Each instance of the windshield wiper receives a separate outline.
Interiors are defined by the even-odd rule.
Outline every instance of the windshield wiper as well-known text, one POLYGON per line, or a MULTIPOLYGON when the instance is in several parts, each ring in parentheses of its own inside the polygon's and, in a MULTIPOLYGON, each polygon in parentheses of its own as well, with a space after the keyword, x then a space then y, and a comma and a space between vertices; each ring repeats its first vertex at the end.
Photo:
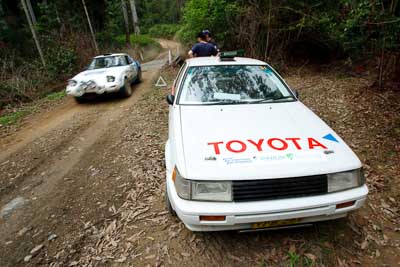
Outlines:
POLYGON ((241 104, 246 103, 248 102, 244 102, 239 100, 215 100, 217 101, 212 101, 204 103, 202 104, 205 105, 224 105, 237 104, 241 104))
POLYGON ((251 104, 263 103, 267 103, 279 100, 290 99, 294 99, 293 96, 283 96, 279 97, 275 97, 263 99, 261 100, 251 101, 245 102, 251 104))

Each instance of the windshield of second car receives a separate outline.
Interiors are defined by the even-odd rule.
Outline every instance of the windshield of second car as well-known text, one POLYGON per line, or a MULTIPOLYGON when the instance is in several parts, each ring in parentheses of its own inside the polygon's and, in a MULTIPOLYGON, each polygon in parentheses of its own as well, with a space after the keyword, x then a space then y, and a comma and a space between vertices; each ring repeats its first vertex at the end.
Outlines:
POLYGON ((272 69, 264 65, 227 65, 225 66, 208 66, 190 67, 184 80, 179 99, 179 104, 196 104, 198 105, 219 104, 264 103, 281 101, 292 101, 296 100, 272 69))
POLYGON ((90 64, 88 68, 88 70, 99 69, 104 68, 108 68, 113 67, 122 66, 126 65, 126 61, 124 57, 122 56, 109 56, 111 57, 106 57, 94 58, 92 62, 90 64))

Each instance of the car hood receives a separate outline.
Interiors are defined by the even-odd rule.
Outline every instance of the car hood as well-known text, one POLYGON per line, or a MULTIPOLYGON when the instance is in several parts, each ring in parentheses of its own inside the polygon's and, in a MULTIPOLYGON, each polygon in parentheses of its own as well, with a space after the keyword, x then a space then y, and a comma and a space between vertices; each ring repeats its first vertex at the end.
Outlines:
POLYGON ((295 177, 343 171, 360 168, 361 163, 357 157, 338 135, 300 101, 283 103, 235 105, 195 106, 180 106, 181 126, 181 134, 185 166, 183 174, 186 178, 204 180, 210 179, 219 180, 261 179, 295 177))
POLYGON ((80 81, 90 81, 88 80, 98 81, 98 80, 102 81, 106 79, 106 76, 115 76, 117 80, 126 66, 120 66, 122 67, 102 68, 104 69, 87 70, 82 72, 72 78, 73 80, 80 81))

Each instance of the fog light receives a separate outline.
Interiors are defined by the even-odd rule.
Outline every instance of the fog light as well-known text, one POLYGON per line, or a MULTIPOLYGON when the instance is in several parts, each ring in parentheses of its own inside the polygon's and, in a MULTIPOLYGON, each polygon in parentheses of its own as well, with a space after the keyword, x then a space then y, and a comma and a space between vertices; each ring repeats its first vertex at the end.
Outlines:
POLYGON ((349 202, 341 203, 336 205, 336 209, 340 209, 353 206, 355 203, 355 201, 351 201, 349 202))
POLYGON ((198 216, 200 217, 200 221, 224 221, 226 220, 226 216, 198 216))

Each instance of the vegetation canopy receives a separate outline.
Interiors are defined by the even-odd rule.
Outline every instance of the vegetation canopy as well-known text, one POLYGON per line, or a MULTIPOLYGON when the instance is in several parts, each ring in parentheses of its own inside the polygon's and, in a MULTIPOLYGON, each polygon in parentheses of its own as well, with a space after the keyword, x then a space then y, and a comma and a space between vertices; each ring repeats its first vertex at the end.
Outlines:
POLYGON ((84 67, 92 56, 101 51, 109 51, 131 47, 159 46, 152 38, 172 38, 176 37, 189 48, 195 41, 196 34, 202 30, 210 30, 221 51, 236 50, 242 48, 246 48, 246 56, 266 60, 282 70, 289 65, 301 65, 309 63, 325 64, 338 59, 343 60, 347 68, 362 73, 368 70, 375 74, 378 87, 396 87, 400 82, 400 5, 398 0, 358 0, 322 1, 312 0, 302 1, 286 0, 282 1, 266 0, 237 1, 229 0, 87 0, 74 1, 62 0, 23 0, 19 1, 5 0, 0 3, 0 56, 1 60, 0 73, 0 107, 11 103, 29 101, 36 97, 44 95, 61 84, 71 75, 84 67), (140 36, 132 35, 140 29, 140 36))

